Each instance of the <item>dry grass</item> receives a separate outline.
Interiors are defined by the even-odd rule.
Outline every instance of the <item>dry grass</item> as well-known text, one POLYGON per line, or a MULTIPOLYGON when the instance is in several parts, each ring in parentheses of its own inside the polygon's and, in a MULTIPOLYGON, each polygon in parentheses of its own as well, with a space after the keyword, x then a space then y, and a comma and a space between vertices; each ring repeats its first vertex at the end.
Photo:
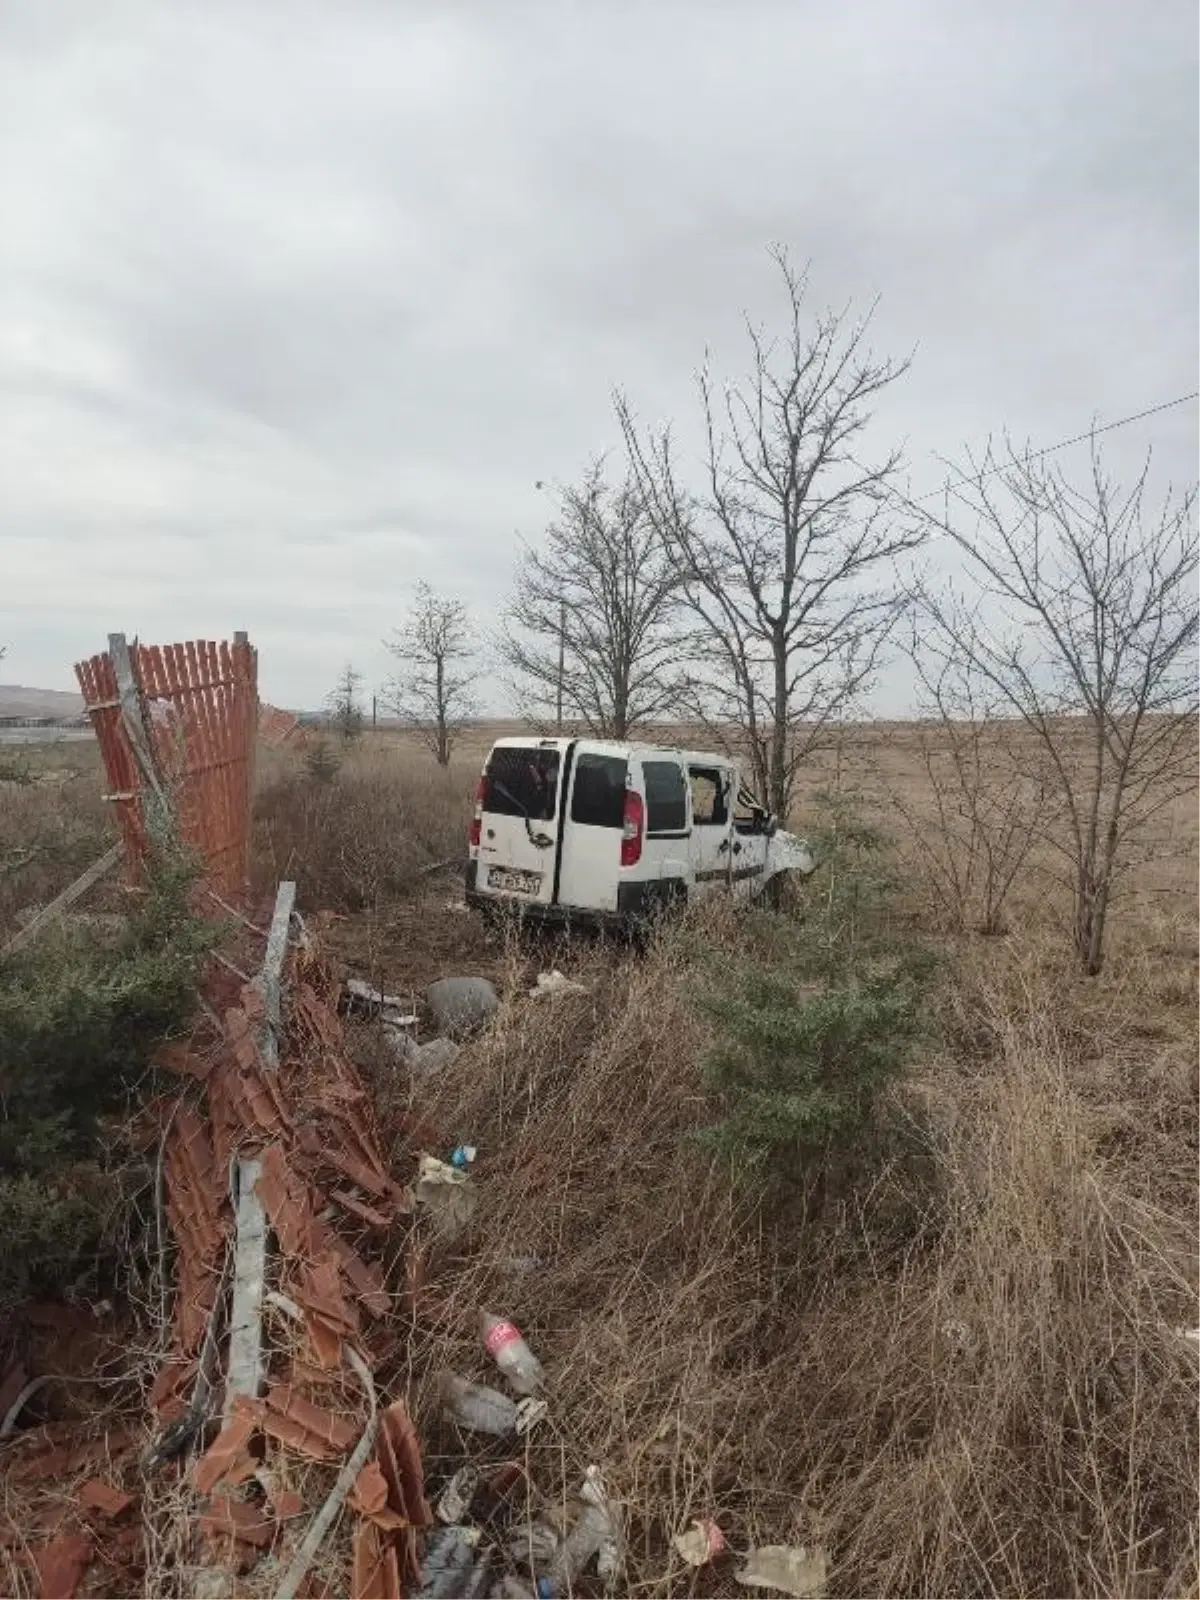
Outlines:
POLYGON ((422 869, 447 857, 466 857, 466 819, 478 767, 455 764, 445 772, 415 749, 383 737, 365 738, 342 754, 342 767, 331 781, 313 780, 298 754, 270 752, 260 761, 255 820, 255 864, 260 886, 270 887, 283 878, 296 877, 302 903, 338 911, 363 911, 407 896, 422 869))
MULTIPOLYGON (((697 1068, 706 1037, 691 1003, 688 945, 671 940, 642 959, 596 945, 507 948, 446 907, 447 883, 414 892, 413 870, 460 848, 485 737, 443 775, 403 737, 384 733, 353 755, 330 800, 312 799, 295 755, 265 757, 257 866, 264 879, 298 870, 304 903, 367 907, 336 935, 358 969, 410 993, 450 970, 488 972, 507 992, 499 1019, 437 1082, 414 1087, 390 1065, 377 1066, 381 1102, 396 1128, 397 1175, 410 1175, 409 1110, 450 1145, 476 1142, 479 1210, 470 1234, 429 1253, 430 1309, 416 1318, 391 1384, 414 1402, 434 1487, 464 1456, 498 1458, 501 1449, 462 1439, 436 1416, 432 1383, 439 1367, 488 1376, 471 1319, 480 1305, 515 1317, 549 1370, 552 1418, 527 1444, 533 1479, 550 1499, 569 1495, 589 1461, 599 1464, 628 1521, 629 1594, 733 1593, 730 1568, 693 1574, 669 1546, 692 1516, 717 1515, 736 1549, 755 1541, 825 1544, 834 1593, 1189 1595, 1197 1593, 1197 1348, 1175 1330, 1196 1327, 1196 816, 1188 804, 1164 816, 1152 853, 1115 911, 1109 966, 1097 980, 1077 978, 1067 956, 1068 902, 1047 879, 1027 874, 1008 904, 1008 937, 947 940, 939 1049, 896 1097, 892 1113, 907 1142, 817 1222, 757 1212, 687 1140, 710 1111, 697 1068), (523 997, 532 969, 554 962, 588 981, 591 995, 534 1003, 523 997), (517 1261, 534 1253, 545 1265, 530 1274, 517 1261)), ((817 789, 861 793, 869 818, 888 831, 897 786, 920 808, 922 775, 913 729, 860 729, 810 771, 793 822, 809 827, 817 789)), ((912 854, 912 917, 936 929, 912 854)), ((736 924, 717 919, 707 937, 736 939, 736 924)))
POLYGON ((1084 985, 1045 951, 991 943, 964 947, 945 997, 947 1052, 898 1098, 917 1156, 895 1160, 819 1225, 753 1216, 685 1139, 705 1113, 696 1067, 704 1040, 687 998, 688 968, 670 944, 642 963, 586 951, 576 965, 595 993, 542 1006, 519 1000, 415 1107, 451 1139, 478 1142, 481 1213, 469 1243, 436 1261, 431 1288, 450 1303, 451 1340, 440 1326, 410 1348, 432 1469, 457 1465, 459 1447, 435 1419, 430 1377, 445 1362, 485 1376, 469 1321, 480 1304, 516 1317, 550 1370, 554 1426, 530 1446, 534 1478, 549 1495, 570 1492, 588 1461, 599 1462, 629 1521, 631 1594, 689 1593, 694 1577, 670 1551, 669 1536, 694 1516, 717 1515, 736 1547, 759 1541, 826 1544, 836 1594, 1180 1594, 1196 1583, 1196 1348, 1174 1330, 1195 1325, 1195 1050, 1182 1012, 1176 1039, 1150 1047, 1120 977, 1084 985), (533 1253, 547 1264, 532 1276, 506 1263, 533 1253))

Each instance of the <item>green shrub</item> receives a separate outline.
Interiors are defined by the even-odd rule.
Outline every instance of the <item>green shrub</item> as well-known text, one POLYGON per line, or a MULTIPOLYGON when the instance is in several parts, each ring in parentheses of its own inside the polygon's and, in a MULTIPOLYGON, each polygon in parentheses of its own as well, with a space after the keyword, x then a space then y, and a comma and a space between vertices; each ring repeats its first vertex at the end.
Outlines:
POLYGON ((319 783, 331 783, 337 776, 342 764, 342 757, 327 738, 320 736, 307 747, 304 757, 304 765, 307 776, 313 781, 319 783))
POLYGON ((187 1022, 193 1006, 199 965, 218 934, 192 917, 186 901, 191 872, 173 867, 160 871, 138 912, 115 942, 87 931, 72 934, 53 929, 0 966, 0 1235, 7 1246, 0 1258, 0 1308, 7 1308, 31 1293, 58 1293, 71 1286, 83 1263, 94 1258, 113 1195, 101 1155, 99 1135, 105 1118, 125 1108, 158 1043, 187 1022))
POLYGON ((903 1073, 924 1030, 923 1001, 933 968, 931 955, 897 928, 894 907, 897 884, 887 867, 885 842, 842 806, 812 838, 819 868, 796 915, 756 911, 743 921, 735 955, 707 964, 700 1006, 714 1026, 715 1040, 703 1065, 706 1083, 720 1098, 722 1114, 700 1137, 749 1177, 764 1183, 822 1183, 853 1160, 871 1140, 880 1093, 903 1073))

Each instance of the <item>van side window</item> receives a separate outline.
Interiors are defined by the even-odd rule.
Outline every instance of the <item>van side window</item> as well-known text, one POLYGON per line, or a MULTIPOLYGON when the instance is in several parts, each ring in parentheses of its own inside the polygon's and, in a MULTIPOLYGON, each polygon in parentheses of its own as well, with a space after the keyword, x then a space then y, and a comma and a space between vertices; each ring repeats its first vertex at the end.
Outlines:
POLYGON ((724 775, 720 770, 689 766, 689 779, 691 791, 693 823, 699 826, 726 826, 728 822, 724 775))
POLYGON ((583 752, 576 758, 571 807, 571 820, 582 825, 619 829, 623 828, 627 772, 626 760, 595 753, 583 752))
POLYGON ((687 786, 682 769, 673 761, 643 761, 642 765, 647 811, 647 835, 686 834, 688 829, 687 808, 687 786))

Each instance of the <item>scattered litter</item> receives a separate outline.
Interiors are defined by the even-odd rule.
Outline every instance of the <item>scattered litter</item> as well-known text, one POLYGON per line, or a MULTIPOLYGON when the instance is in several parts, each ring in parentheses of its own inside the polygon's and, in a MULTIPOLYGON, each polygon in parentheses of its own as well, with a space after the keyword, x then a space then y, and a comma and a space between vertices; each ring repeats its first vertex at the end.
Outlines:
POLYGON ((480 1313, 480 1327, 485 1349, 519 1395, 532 1395, 542 1386, 544 1375, 542 1367, 518 1329, 512 1322, 485 1311, 480 1313))
POLYGON ((513 1507, 520 1499, 528 1497, 530 1489, 530 1478, 525 1464, 517 1460, 510 1460, 493 1469, 484 1481, 482 1486, 485 1497, 489 1497, 496 1507, 513 1507))
POLYGON ((477 1154, 477 1147, 470 1145, 458 1145, 452 1153, 450 1159, 450 1164, 460 1171, 467 1171, 473 1163, 477 1154))
POLYGON ((563 1541, 562 1531, 549 1520, 550 1514, 546 1514, 534 1521, 521 1526, 514 1531, 506 1546, 506 1551, 511 1560, 531 1571, 548 1567, 556 1555, 563 1541))
POLYGON ((459 1524, 468 1513, 480 1481, 478 1470, 468 1465, 459 1469, 448 1482, 435 1506, 436 1515, 444 1524, 459 1524))
POLYGON ((417 1204, 430 1212, 442 1231, 448 1233, 456 1231, 469 1221, 475 1209, 476 1198, 467 1174, 433 1156, 425 1155, 420 1158, 417 1181, 414 1192, 417 1204))
POLYGON ((445 1372, 440 1375, 439 1386, 444 1415, 469 1430, 503 1437, 517 1431, 518 1406, 506 1395, 497 1390, 471 1382, 452 1372, 445 1372))
POLYGON ((600 1576, 611 1584, 620 1574, 619 1539, 597 1467, 589 1467, 581 1490, 578 1514, 546 1565, 549 1570, 538 1579, 537 1594, 547 1600, 571 1590, 575 1580, 594 1559, 600 1576))
POLYGON ((538 973, 534 987, 528 992, 532 998, 543 998, 566 994, 586 994, 590 991, 587 986, 574 980, 568 979, 559 969, 554 969, 549 972, 538 973))
POLYGON ((542 1269, 546 1264, 543 1258, 536 1254, 528 1254, 503 1258, 498 1264, 506 1270, 524 1275, 532 1274, 542 1269))
POLYGON ((689 1530, 676 1535, 673 1540, 674 1547, 685 1562, 698 1568, 706 1565, 726 1549, 726 1538, 713 1518, 694 1519, 689 1530))
POLYGON ((415 1026, 418 1020, 409 1003, 402 997, 391 995, 356 978, 349 978, 344 982, 349 1011, 363 1011, 370 1015, 382 1011, 393 1026, 415 1026))
POLYGON ((823 1600, 827 1585, 827 1553, 822 1547, 765 1546, 748 1552, 743 1565, 735 1574, 736 1581, 747 1586, 772 1589, 801 1600, 823 1600))
POLYGON ((466 914, 469 909, 465 901, 456 899, 448 899, 444 904, 444 909, 452 913, 459 914, 466 914))
POLYGON ((493 985, 486 979, 475 977, 450 977, 434 982, 425 993, 438 1034, 460 1036, 474 1032, 486 1024, 499 1008, 499 998, 493 985))
POLYGON ((487 1581, 489 1560, 488 1553, 478 1556, 479 1530, 460 1526, 436 1529, 428 1538, 418 1594, 424 1600, 467 1600, 482 1593, 487 1581))
POLYGON ((548 1415, 548 1406, 545 1400, 532 1397, 527 1397, 516 1404, 516 1432, 519 1437, 523 1437, 548 1415))
POLYGON ((607 1531, 601 1541, 597 1553, 597 1573, 607 1586, 612 1587, 621 1575, 623 1568, 617 1518, 614 1512, 598 1466, 592 1465, 588 1466, 580 1493, 583 1500, 602 1514, 607 1524, 607 1531))

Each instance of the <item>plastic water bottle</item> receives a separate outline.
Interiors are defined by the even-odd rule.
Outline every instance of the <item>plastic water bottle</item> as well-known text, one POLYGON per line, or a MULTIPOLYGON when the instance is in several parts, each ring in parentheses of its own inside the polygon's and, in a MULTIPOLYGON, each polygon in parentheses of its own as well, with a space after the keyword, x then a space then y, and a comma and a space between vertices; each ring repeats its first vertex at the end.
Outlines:
POLYGON ((506 1395, 496 1390, 470 1382, 451 1372, 440 1375, 439 1384, 444 1414, 468 1430, 500 1436, 505 1436, 514 1432, 518 1421, 516 1404, 506 1395))
POLYGON ((529 1348, 519 1330, 512 1322, 482 1311, 480 1318, 482 1337, 486 1349, 515 1390, 522 1395, 531 1395, 541 1387, 544 1374, 540 1363, 529 1348))

